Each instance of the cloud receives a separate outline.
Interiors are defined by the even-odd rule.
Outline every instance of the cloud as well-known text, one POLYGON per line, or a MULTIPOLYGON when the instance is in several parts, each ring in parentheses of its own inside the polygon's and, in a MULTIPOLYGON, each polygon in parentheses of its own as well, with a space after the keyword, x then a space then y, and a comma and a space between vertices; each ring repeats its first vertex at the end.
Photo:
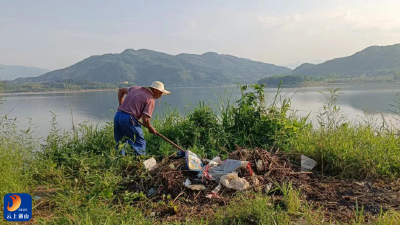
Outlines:
POLYGON ((378 10, 373 12, 369 11, 363 11, 357 10, 353 11, 349 10, 345 12, 334 13, 327 16, 327 18, 331 19, 335 19, 345 24, 349 25, 354 29, 372 30, 393 31, 399 30, 400 26, 400 13, 391 13, 391 11, 387 11, 383 13, 378 10))
POLYGON ((299 14, 293 14, 295 15, 287 16, 258 16, 258 22, 260 22, 264 28, 268 28, 280 26, 285 26, 294 22, 301 22, 304 16, 303 16, 299 14))
POLYGON ((272 62, 278 64, 287 64, 291 62, 303 62, 319 60, 326 60, 334 58, 347 56, 372 45, 388 45, 400 42, 400 13, 397 12, 400 7, 400 2, 380 2, 382 3, 369 4, 341 7, 330 7, 326 6, 318 8, 312 8, 311 10, 286 13, 274 14, 270 12, 264 14, 260 13, 255 15, 254 23, 258 24, 258 30, 255 35, 260 36, 259 40, 255 42, 257 49, 266 49, 265 53, 251 54, 265 62, 272 62))
POLYGON ((271 15, 262 16, 258 15, 258 23, 265 29, 270 29, 274 28, 285 29, 291 28, 296 29, 299 27, 305 28, 306 27, 315 30, 322 30, 331 29, 335 30, 346 29, 369 31, 400 31, 400 14, 397 9, 400 9, 400 2, 398 3, 367 5, 363 7, 328 9, 316 10, 306 13, 301 14, 297 13, 289 15, 269 16, 271 15))

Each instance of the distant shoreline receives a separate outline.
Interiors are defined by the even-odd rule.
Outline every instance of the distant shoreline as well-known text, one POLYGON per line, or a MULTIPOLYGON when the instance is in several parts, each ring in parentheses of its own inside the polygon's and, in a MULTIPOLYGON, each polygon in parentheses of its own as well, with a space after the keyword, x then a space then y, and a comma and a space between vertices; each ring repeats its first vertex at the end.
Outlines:
MULTIPOLYGON (((112 91, 117 91, 118 89, 119 88, 114 88, 112 89, 94 89, 74 90, 63 90, 49 91, 29 92, 0 92, 0 96, 17 95, 25 95, 23 94, 31 95, 40 94, 59 93, 72 93, 89 92, 93 92, 112 91)), ((175 86, 169 87, 171 88, 166 87, 167 91, 169 89, 191 88, 213 88, 228 87, 237 86, 237 84, 225 84, 223 85, 219 85, 199 86, 186 86, 188 87, 182 86, 175 86)))
MULTIPOLYGON (((384 83, 391 84, 400 84, 400 81, 360 81, 356 82, 329 82, 309 83, 307 82, 295 84, 283 84, 283 87, 320 87, 338 85, 349 85, 368 84, 380 84, 384 83)), ((279 85, 268 85, 267 83, 267 87, 279 87, 279 85)))
POLYGON ((4 92, 0 93, 0 96, 15 95, 22 95, 26 94, 30 95, 39 94, 60 93, 70 93, 87 92, 97 92, 106 91, 110 91, 114 90, 117 91, 117 88, 113 89, 94 89, 76 90, 68 90, 50 91, 30 92, 4 92))
MULTIPOLYGON (((61 93, 70 93, 91 92, 114 91, 118 91, 118 88, 113 88, 111 89, 95 89, 73 90, 67 90, 51 91, 29 92, 0 92, 0 96, 19 95, 25 95, 23 94, 32 95, 38 94, 61 93)), ((283 84, 283 87, 316 87, 320 86, 320 87, 336 85, 352 85, 372 83, 376 84, 377 83, 400 84, 400 82, 377 81, 376 82, 366 81, 359 82, 344 82, 332 83, 328 82, 312 83, 306 83, 308 82, 303 83, 287 85, 283 84)), ((167 91, 169 89, 194 88, 192 89, 201 88, 213 88, 234 87, 239 84, 224 84, 222 85, 217 85, 195 86, 176 86, 166 87, 167 91)), ((276 88, 280 85, 267 85, 266 88, 276 88)))

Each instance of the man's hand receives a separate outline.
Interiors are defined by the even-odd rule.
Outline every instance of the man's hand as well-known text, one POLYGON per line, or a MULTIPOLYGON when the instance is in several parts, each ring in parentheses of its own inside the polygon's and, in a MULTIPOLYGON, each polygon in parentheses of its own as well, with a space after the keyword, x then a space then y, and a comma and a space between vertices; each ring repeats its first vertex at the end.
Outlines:
POLYGON ((122 88, 118 89, 118 98, 119 106, 121 106, 121 103, 122 105, 124 95, 128 94, 128 88, 122 88))
POLYGON ((156 129, 155 128, 151 126, 151 127, 148 128, 150 133, 156 135, 157 133, 156 129))
POLYGON ((143 119, 143 124, 147 129, 148 127, 149 132, 152 134, 157 134, 157 133, 156 129, 152 126, 150 122, 150 118, 147 114, 143 114, 142 121, 143 119))

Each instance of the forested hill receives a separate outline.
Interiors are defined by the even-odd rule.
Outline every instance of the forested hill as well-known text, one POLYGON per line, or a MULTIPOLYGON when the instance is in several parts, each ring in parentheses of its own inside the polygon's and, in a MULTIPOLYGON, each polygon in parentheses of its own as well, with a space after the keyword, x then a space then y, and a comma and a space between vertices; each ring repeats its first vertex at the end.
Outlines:
POLYGON ((382 75, 395 74, 400 72, 400 43, 395 45, 385 46, 372 46, 365 49, 350 56, 346 57, 333 59, 320 64, 312 64, 306 63, 301 65, 291 72, 291 74, 296 75, 321 76, 334 74, 348 77, 352 76, 356 77, 364 75, 367 76, 378 76, 382 75))
POLYGON ((108 54, 97 56, 92 56, 67 68, 53 71, 45 74, 36 78, 31 78, 17 79, 12 82, 17 84, 43 82, 61 82, 64 80, 84 80, 93 82, 108 83, 115 83, 127 81, 135 83, 139 85, 147 85, 155 80, 159 80, 169 85, 200 85, 255 82, 261 78, 274 75, 289 73, 291 70, 285 67, 278 66, 271 64, 254 61, 229 55, 223 55, 212 52, 205 53, 201 55, 187 54, 171 55, 150 50, 142 49, 138 50, 128 49, 119 54, 108 54))

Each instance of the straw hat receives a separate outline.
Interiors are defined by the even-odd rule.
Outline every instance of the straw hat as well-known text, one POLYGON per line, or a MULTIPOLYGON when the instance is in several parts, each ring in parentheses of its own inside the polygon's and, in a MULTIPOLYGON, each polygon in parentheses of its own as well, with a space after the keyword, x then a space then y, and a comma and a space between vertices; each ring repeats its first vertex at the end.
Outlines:
POLYGON ((171 92, 164 89, 164 84, 162 82, 158 81, 154 81, 151 85, 150 87, 158 90, 162 92, 163 94, 161 95, 167 95, 171 94, 171 92))

